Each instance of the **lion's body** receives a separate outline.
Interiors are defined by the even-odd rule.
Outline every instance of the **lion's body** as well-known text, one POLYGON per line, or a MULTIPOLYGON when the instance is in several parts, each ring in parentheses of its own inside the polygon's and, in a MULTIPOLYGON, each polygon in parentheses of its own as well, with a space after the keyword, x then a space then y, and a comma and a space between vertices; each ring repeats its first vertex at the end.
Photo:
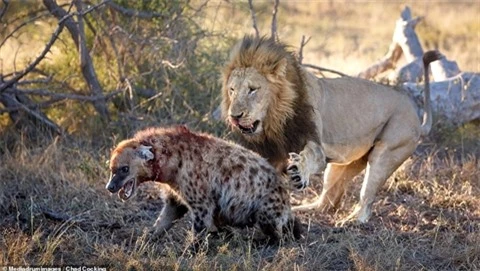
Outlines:
POLYGON ((311 76, 307 91, 309 97, 308 101, 314 108, 314 119, 320 139, 320 143, 323 148, 325 155, 329 158, 331 163, 340 164, 348 164, 363 157, 374 145, 375 141, 381 140, 381 133, 385 131, 388 125, 396 125, 395 136, 400 141, 404 140, 417 142, 421 135, 420 123, 413 104, 407 96, 388 88, 365 80, 353 78, 323 79, 318 79, 311 76))
MULTIPOLYGON (((286 228, 292 230, 295 237, 299 238, 300 230, 299 222, 294 222, 289 201, 289 185, 266 160, 257 154, 240 146, 206 134, 191 133, 185 126, 175 128, 165 128, 147 129, 140 132, 132 139, 123 142, 114 150, 111 161, 112 173, 118 172, 122 167, 130 167, 129 171, 132 175, 121 179, 134 178, 140 182, 147 181, 154 181, 167 184, 175 192, 169 191, 169 201, 156 223, 157 231, 162 231, 171 226, 171 220, 180 217, 177 210, 184 214, 183 208, 190 210, 195 233, 200 233, 205 230, 213 231, 224 226, 239 226, 256 225, 273 240, 280 238, 286 228), (144 149, 143 157, 148 157, 145 162, 141 157, 131 154, 136 152, 130 150, 144 149)), ((120 178, 112 177, 115 182, 121 183, 120 178)))
MULTIPOLYGON (((431 111, 427 108, 423 124, 421 124, 412 101, 407 96, 387 87, 358 78, 319 79, 301 67, 286 46, 268 39, 246 37, 232 50, 231 57, 223 73, 222 112, 235 131, 241 132, 241 142, 246 146, 257 151, 279 169, 287 168, 286 172, 298 188, 304 188, 308 183, 311 174, 318 174, 325 169, 323 192, 314 203, 293 208, 297 210, 324 209, 337 206, 344 192, 346 183, 366 168, 366 175, 360 193, 360 201, 355 210, 347 219, 356 219, 361 222, 366 222, 371 215, 371 206, 378 190, 387 179, 414 151, 421 135, 427 134, 431 126, 431 111)), ((430 55, 430 59, 425 60, 426 66, 439 55, 430 55)))

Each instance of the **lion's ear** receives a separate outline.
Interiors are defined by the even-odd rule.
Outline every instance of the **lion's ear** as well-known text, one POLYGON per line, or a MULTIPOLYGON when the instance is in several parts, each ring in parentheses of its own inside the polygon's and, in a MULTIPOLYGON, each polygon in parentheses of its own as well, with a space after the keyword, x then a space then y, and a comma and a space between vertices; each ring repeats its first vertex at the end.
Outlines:
POLYGON ((147 161, 154 159, 154 155, 152 151, 151 152, 152 147, 150 146, 140 145, 137 150, 136 153, 138 157, 147 161))
POLYGON ((283 58, 276 64, 273 71, 276 76, 282 77, 286 76, 287 70, 287 65, 288 63, 286 58, 283 58))

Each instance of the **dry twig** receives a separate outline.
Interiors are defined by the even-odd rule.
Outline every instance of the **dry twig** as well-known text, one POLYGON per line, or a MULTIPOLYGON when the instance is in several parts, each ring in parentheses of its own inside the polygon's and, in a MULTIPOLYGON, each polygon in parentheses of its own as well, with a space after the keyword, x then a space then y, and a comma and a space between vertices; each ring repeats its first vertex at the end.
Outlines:
POLYGON ((59 135, 63 135, 64 131, 56 124, 38 112, 34 110, 31 109, 22 103, 17 100, 18 99, 13 98, 12 100, 11 98, 11 102, 15 103, 16 106, 38 120, 43 123, 50 128, 59 135))
POLYGON ((6 12, 8 8, 9 4, 9 0, 2 0, 3 4, 4 4, 2 10, 0 10, 0 23, 2 20, 2 18, 6 12))
POLYGON ((120 224, 116 222, 112 223, 108 223, 104 222, 100 223, 91 223, 91 222, 76 218, 79 215, 73 217, 66 214, 62 213, 55 212, 47 209, 44 209, 40 212, 48 219, 59 222, 69 222, 77 224, 82 228, 86 228, 97 227, 111 229, 117 229, 121 228, 120 224))
POLYGON ((279 39, 277 29, 277 15, 279 3, 279 0, 274 0, 274 6, 272 14, 271 34, 271 39, 272 37, 275 41, 279 41, 279 39))
POLYGON ((166 16, 162 14, 153 12, 148 12, 135 10, 126 8, 117 4, 113 2, 108 2, 107 5, 114 10, 118 12, 119 12, 125 16, 130 17, 135 17, 143 19, 160 18, 166 18, 166 16))
POLYGON ((321 67, 311 64, 302 64, 302 66, 309 68, 311 68, 317 70, 321 72, 328 72, 339 75, 343 77, 348 77, 350 76, 341 72, 326 68, 321 67))
MULTIPOLYGON (((70 15, 63 9, 58 6, 54 0, 43 0, 44 4, 47 8, 56 18, 60 20, 65 18, 65 26, 68 30, 75 44, 80 56, 80 65, 82 74, 93 96, 97 96, 101 97, 103 94, 102 88, 96 74, 91 57, 90 56, 86 44, 86 40, 83 21, 83 17, 86 13, 86 11, 93 9, 91 8, 83 10, 83 4, 81 0, 74 0, 73 4, 77 7, 77 12, 73 13, 77 18, 77 22, 74 21, 70 15)), ((105 104, 105 100, 100 99, 93 102, 93 105, 98 113, 104 120, 108 120, 109 116, 107 108, 105 104)), ((96 6, 97 8, 101 5, 106 4, 109 0, 105 0, 96 6)))
POLYGON ((298 61, 301 65, 302 64, 303 58, 303 49, 308 42, 310 41, 311 37, 308 37, 305 41, 305 35, 302 35, 302 38, 300 46, 298 53, 298 61))
POLYGON ((252 0, 248 0, 250 12, 251 12, 252 20, 253 27, 255 31, 256 38, 260 38, 258 37, 260 36, 257 24, 256 15, 253 6, 252 0))
MULTIPOLYGON (((23 70, 15 75, 13 78, 0 84, 0 93, 4 92, 8 88, 10 87, 21 79, 27 74, 31 72, 43 59, 50 50, 54 43, 58 38, 60 34, 63 30, 68 19, 77 14, 78 13, 69 13, 64 16, 59 20, 58 25, 56 29, 52 35, 49 41, 45 46, 44 49, 38 57, 23 70)), ((103 5, 110 0, 104 0, 98 4, 91 7, 81 12, 79 15, 83 15, 82 16, 91 12, 97 8, 103 5)))

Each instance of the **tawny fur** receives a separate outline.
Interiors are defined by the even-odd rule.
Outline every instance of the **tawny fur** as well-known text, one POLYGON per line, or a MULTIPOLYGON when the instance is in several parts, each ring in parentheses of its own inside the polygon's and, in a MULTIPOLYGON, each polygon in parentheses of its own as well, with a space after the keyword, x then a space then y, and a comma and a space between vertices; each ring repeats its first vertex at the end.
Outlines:
MULTIPOLYGON (((412 101, 406 96, 390 88, 368 81, 356 78, 320 79, 300 67, 292 52, 285 45, 269 39, 246 36, 239 44, 232 49, 231 56, 223 72, 222 109, 225 118, 235 131, 240 131, 240 142, 247 147, 257 151, 276 167, 282 169, 287 164, 287 174, 298 187, 302 188, 309 184, 310 174, 320 174, 326 165, 322 195, 314 203, 294 208, 298 210, 327 209, 337 206, 344 192, 347 182, 366 168, 366 174, 360 194, 360 202, 348 218, 366 223, 371 213, 371 206, 378 190, 392 173, 414 152, 421 135, 427 135, 431 126, 431 111, 427 102, 423 124, 421 124, 412 101), (250 131, 244 127, 253 127, 250 131)), ((440 58, 437 53, 427 53, 424 59, 426 72, 430 62, 440 58)), ((427 99, 429 90, 427 84, 425 91, 427 99)))
MULTIPOLYGON (((241 227, 251 225, 256 225, 273 240, 277 240, 283 236, 285 229, 293 230, 294 236, 298 238, 300 234, 300 225, 294 221, 289 202, 289 185, 265 159, 255 153, 240 146, 206 134, 191 133, 186 127, 175 127, 173 128, 151 128, 138 132, 133 138, 121 142, 112 153, 111 162, 112 180, 122 172, 122 168, 129 167, 130 175, 121 178, 127 180, 134 178, 140 183, 146 181, 154 181, 168 184, 175 193, 170 199, 161 215, 168 220, 179 217, 177 207, 186 206, 190 211, 194 230, 197 234, 206 231, 214 231, 226 225, 241 227)), ((159 218, 156 224, 164 229, 171 226, 171 221, 163 221, 159 218)))

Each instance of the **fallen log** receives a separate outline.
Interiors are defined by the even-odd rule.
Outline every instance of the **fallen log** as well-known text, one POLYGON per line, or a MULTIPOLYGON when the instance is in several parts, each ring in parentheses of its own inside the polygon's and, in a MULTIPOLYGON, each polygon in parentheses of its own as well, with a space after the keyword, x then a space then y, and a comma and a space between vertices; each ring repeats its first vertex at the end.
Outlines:
MULTIPOLYGON (((422 58, 424 51, 415 30, 416 25, 424 18, 420 17, 412 18, 411 11, 407 5, 402 11, 400 17, 396 22, 391 44, 387 53, 382 59, 360 72, 357 76, 366 79, 370 79, 389 70, 396 69, 388 77, 390 81, 398 83, 409 82, 417 82, 421 80, 423 75, 423 69, 422 58), (403 54, 407 63, 404 66, 396 67, 403 54)), ((458 74, 461 72, 456 62, 445 59, 432 63, 431 68, 434 81, 441 81, 458 74)))
MULTIPOLYGON (((371 79, 389 70, 395 70, 387 76, 389 81, 399 85, 402 91, 413 97, 418 107, 419 115, 423 115, 423 84, 419 84, 423 79, 424 70, 422 61, 423 51, 419 38, 415 32, 415 27, 422 19, 422 17, 412 18, 410 7, 405 7, 396 23, 392 40, 387 53, 383 58, 358 74, 359 78, 371 79), (397 67, 398 62, 402 56, 404 56, 407 64, 397 67)), ((442 59, 431 63, 430 68, 433 80, 430 84, 432 109, 434 113, 443 123, 447 123, 453 125, 460 125, 471 121, 480 119, 480 78, 478 73, 462 72, 456 62, 443 57, 442 59)))
MULTIPOLYGON (((469 73, 465 72, 442 81, 430 83, 432 109, 437 118, 443 122, 456 126, 476 120, 480 120, 480 73, 469 73)), ((401 85, 402 89, 412 96, 418 107, 418 114, 422 116, 423 102, 423 90, 424 86, 417 83, 406 82, 401 85)))

